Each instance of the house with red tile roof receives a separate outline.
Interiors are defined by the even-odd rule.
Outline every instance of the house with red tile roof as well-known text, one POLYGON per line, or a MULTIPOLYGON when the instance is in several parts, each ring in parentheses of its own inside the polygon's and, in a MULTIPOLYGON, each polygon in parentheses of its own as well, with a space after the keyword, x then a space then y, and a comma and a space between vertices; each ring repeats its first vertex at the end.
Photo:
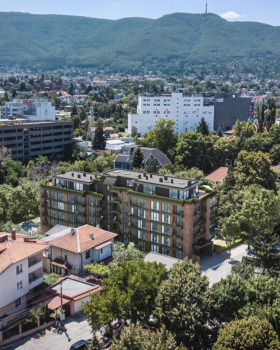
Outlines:
POLYGON ((44 238, 43 240, 49 244, 49 252, 44 256, 46 271, 56 273, 60 275, 65 275, 72 274, 79 275, 84 273, 83 266, 95 262, 100 262, 112 257, 114 246, 114 239, 118 235, 90 225, 85 225, 75 229, 70 227, 54 234, 44 238))
POLYGON ((33 290, 36 287, 43 282, 43 253, 48 247, 47 243, 27 235, 18 234, 13 230, 11 234, 0 232, 0 330, 12 321, 16 317, 20 319, 21 315, 25 316, 27 301, 33 290))
POLYGON ((211 181, 216 184, 223 182, 224 179, 227 175, 228 171, 228 167, 221 167, 219 168, 213 172, 209 174, 209 175, 205 178, 211 181))

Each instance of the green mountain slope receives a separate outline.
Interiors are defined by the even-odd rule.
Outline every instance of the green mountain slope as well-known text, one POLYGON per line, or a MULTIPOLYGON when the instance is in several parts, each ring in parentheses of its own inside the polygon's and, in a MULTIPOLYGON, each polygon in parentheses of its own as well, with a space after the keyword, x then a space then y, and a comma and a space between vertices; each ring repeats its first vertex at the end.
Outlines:
POLYGON ((49 15, 35 15, 19 13, 2 13, 0 15, 0 57, 2 64, 44 65, 55 68, 65 65, 90 66, 120 70, 152 66, 156 64, 164 66, 173 63, 179 66, 187 64, 202 64, 237 59, 262 58, 268 54, 270 58, 277 60, 280 58, 280 47, 278 40, 280 33, 280 27, 275 27, 259 23, 247 22, 229 22, 213 14, 204 15, 176 13, 164 16, 156 20, 141 18, 127 18, 116 21, 73 16, 49 15))

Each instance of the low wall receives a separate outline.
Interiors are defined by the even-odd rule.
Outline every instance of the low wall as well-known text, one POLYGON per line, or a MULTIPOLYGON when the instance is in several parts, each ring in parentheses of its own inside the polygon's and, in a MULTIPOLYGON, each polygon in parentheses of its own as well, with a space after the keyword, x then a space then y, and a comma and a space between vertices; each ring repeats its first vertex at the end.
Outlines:
POLYGON ((42 325, 38 327, 25 332, 11 337, 10 338, 5 340, 1 342, 0 343, 0 347, 11 343, 21 339, 27 336, 38 332, 55 324, 55 320, 54 320, 50 322, 42 325))

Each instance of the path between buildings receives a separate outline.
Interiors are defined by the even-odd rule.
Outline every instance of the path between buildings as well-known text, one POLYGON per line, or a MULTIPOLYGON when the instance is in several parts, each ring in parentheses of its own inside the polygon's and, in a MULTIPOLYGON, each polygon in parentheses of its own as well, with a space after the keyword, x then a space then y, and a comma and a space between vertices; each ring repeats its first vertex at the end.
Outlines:
POLYGON ((225 259, 229 257, 229 253, 225 252, 219 255, 215 254, 212 256, 201 256, 200 259, 201 270, 203 271, 203 275, 206 275, 208 278, 210 283, 210 287, 215 283, 220 281, 221 279, 226 277, 231 271, 232 266, 237 263, 241 262, 242 258, 248 254, 247 249, 246 251, 247 245, 243 244, 239 246, 231 249, 231 255, 230 259, 225 259))

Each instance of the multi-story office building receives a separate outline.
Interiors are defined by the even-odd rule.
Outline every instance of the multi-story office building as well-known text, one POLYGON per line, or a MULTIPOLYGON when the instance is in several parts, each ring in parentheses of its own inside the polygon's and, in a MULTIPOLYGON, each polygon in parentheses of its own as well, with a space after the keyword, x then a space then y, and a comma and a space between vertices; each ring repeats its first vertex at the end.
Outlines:
POLYGON ((142 137, 148 132, 155 127, 156 121, 161 118, 172 119, 175 123, 175 132, 179 134, 187 130, 190 131, 195 130, 202 118, 204 118, 210 130, 213 130, 214 126, 214 108, 213 103, 208 102, 206 103, 202 95, 186 95, 182 93, 174 93, 157 96, 153 95, 141 96, 138 99, 137 114, 128 114, 128 132, 131 134, 133 126, 137 129, 137 133, 142 137))
POLYGON ((27 161, 40 155, 43 155, 53 159, 62 159, 63 157, 65 147, 72 143, 73 131, 73 124, 71 121, 35 122, 27 122, 20 122, 22 123, 13 122, 1 123, 0 128, 0 147, 3 146, 12 150, 12 159, 23 161, 27 161))
POLYGON ((128 114, 128 131, 131 135, 133 127, 137 129, 137 134, 142 137, 148 132, 155 127, 156 121, 163 117, 175 121, 175 132, 179 134, 187 130, 190 131, 195 130, 202 118, 204 118, 210 130, 216 130, 220 127, 223 131, 231 129, 237 120, 243 121, 247 121, 250 114, 251 102, 251 98, 244 98, 237 94, 228 94, 224 93, 214 94, 199 94, 195 95, 179 93, 171 93, 173 94, 155 95, 143 95, 138 97, 137 114, 128 114))
POLYGON ((15 117, 19 117, 30 120, 35 121, 55 120, 55 107, 49 102, 45 99, 14 99, 13 102, 6 102, 2 109, 2 119, 6 119, 12 116, 15 117))
POLYGON ((40 189, 40 213, 42 230, 46 231, 57 224, 77 227, 87 223, 117 233, 120 240, 124 242, 133 241, 137 247, 143 250, 156 252, 179 258, 190 257, 195 253, 212 248, 209 238, 214 231, 214 217, 212 207, 214 203, 214 192, 207 193, 199 188, 202 182, 195 180, 189 180, 178 178, 116 169, 97 175, 73 171, 54 175, 51 182, 45 182, 40 189))

